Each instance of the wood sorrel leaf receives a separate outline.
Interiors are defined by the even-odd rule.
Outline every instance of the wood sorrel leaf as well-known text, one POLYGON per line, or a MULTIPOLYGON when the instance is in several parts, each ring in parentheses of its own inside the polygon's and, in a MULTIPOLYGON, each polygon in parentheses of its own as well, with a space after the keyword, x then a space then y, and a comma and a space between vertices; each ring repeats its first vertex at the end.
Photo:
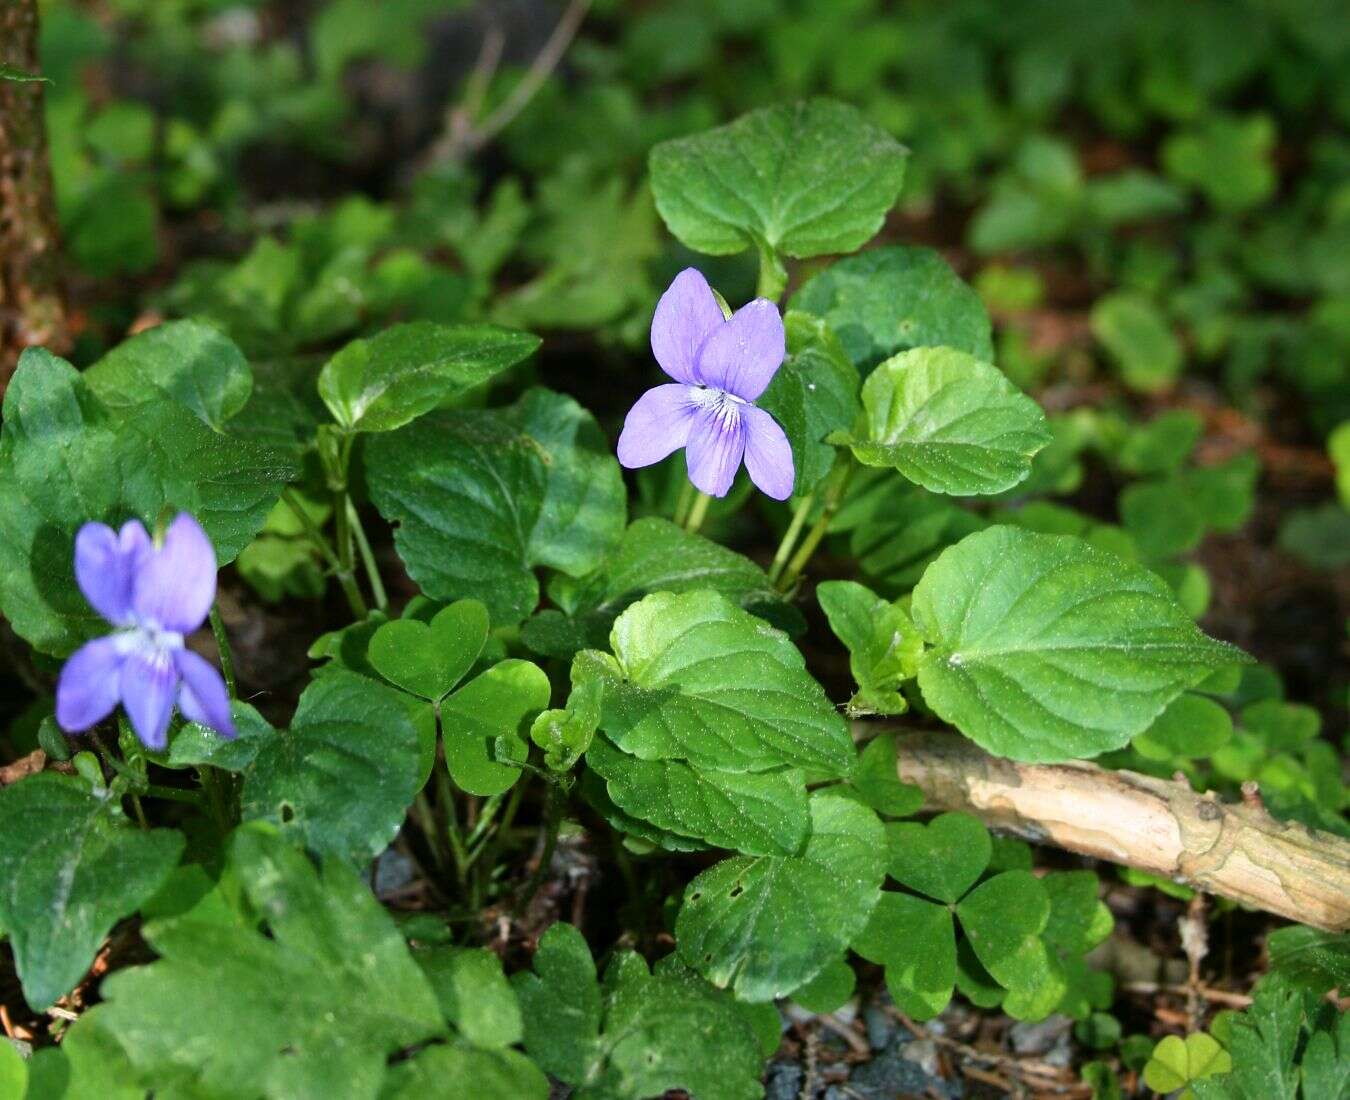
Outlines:
POLYGON ((577 1100, 657 1096, 678 1088, 702 1100, 754 1100, 761 1095, 762 1060, 756 1035, 741 1007, 686 970, 662 966, 652 975, 641 957, 629 951, 618 954, 606 971, 603 988, 598 984, 590 951, 580 933, 570 925, 557 922, 541 937, 532 972, 517 973, 512 979, 524 1016, 526 1052, 548 1073, 577 1088, 577 1100))
POLYGON ((237 830, 230 847, 230 866, 271 935, 244 924, 229 925, 170 919, 151 923, 144 931, 161 960, 115 973, 101 987, 108 1004, 99 1010, 102 1025, 114 1035, 144 1080, 159 1090, 172 1083, 194 1096, 340 1096, 374 1100, 384 1079, 387 1058, 447 1032, 435 995, 392 920, 351 868, 332 856, 317 870, 307 856, 266 827, 255 825, 237 830))
POLYGON ((711 591, 698 591, 685 594, 655 593, 634 604, 615 623, 610 641, 616 658, 584 663, 580 654, 573 675, 604 675, 606 682, 601 728, 619 749, 645 760, 684 759, 697 768, 759 772, 791 765, 841 777, 850 773, 856 757, 846 726, 819 685, 806 670, 802 656, 785 635, 711 591))
POLYGON ((391 327, 373 337, 350 342, 323 366, 318 382, 319 393, 338 423, 351 431, 388 432, 399 428, 435 408, 460 396, 528 357, 538 348, 541 339, 531 334, 483 324, 439 325, 426 320, 391 327))
POLYGON ((902 185, 907 150, 849 106, 825 98, 756 110, 727 125, 655 146, 650 155, 651 181, 659 213, 677 239, 694 250, 715 255, 733 254, 764 243, 773 251, 797 258, 854 251, 879 230, 902 185))
POLYGON ((789 312, 784 318, 788 356, 757 403, 781 424, 791 445, 796 471, 795 496, 805 496, 829 473, 835 459, 835 446, 823 441, 831 432, 850 429, 859 411, 859 376, 830 330, 821 319, 798 312, 789 312))
POLYGON ((43 1011, 77 985, 94 960, 98 948, 116 921, 131 914, 160 888, 177 862, 184 845, 183 835, 171 829, 138 830, 124 820, 115 797, 93 795, 81 780, 45 771, 0 789, 0 927, 8 932, 25 998, 34 1010, 43 1011))
POLYGON ((525 660, 509 659, 489 668, 445 700, 440 707, 442 734, 447 766, 454 782, 466 792, 484 797, 508 790, 519 776, 521 768, 511 761, 523 762, 528 754, 528 734, 531 720, 549 704, 550 687, 547 675, 537 666, 525 660))
POLYGON ((367 652, 371 665, 386 679, 414 695, 435 702, 451 691, 471 668, 487 641, 489 630, 488 610, 477 600, 465 599, 452 604, 437 613, 430 623, 405 618, 382 624, 371 637, 367 652))
POLYGON ((889 860, 888 873, 897 881, 915 891, 948 904, 956 903, 979 878, 989 863, 992 847, 989 833, 979 820, 965 813, 949 812, 940 815, 925 825, 911 822, 891 823, 886 826, 889 860))
POLYGON ((864 418, 860 437, 848 440, 855 456, 866 465, 893 467, 910 480, 931 491, 956 495, 994 494, 1015 486, 1030 474, 1032 457, 1052 439, 1041 410, 996 368, 951 348, 919 348, 897 354, 877 367, 862 387, 864 418))
POLYGON ((1035 875, 1027 871, 1008 871, 990 878, 970 892, 957 906, 956 912, 979 961, 1004 988, 1019 989, 1034 985, 1045 976, 1049 964, 1048 951, 1040 935, 1049 920, 1050 902, 1048 893, 1035 875))
POLYGON ((645 761, 615 748, 605 737, 597 737, 587 752, 586 763, 606 781, 609 798, 627 815, 649 822, 661 830, 704 841, 709 845, 755 855, 794 855, 800 848, 809 830, 810 820, 804 774, 795 769, 753 773, 739 773, 697 768, 678 760, 645 761))
POLYGON ((920 659, 918 682, 925 700, 938 715, 992 753, 1026 761, 1052 761, 1088 757, 1120 747, 1148 728, 1172 699, 1216 669, 1248 660, 1240 650, 1202 634, 1162 580, 1148 571, 1072 536, 1044 535, 998 525, 969 536, 943 553, 930 567, 914 591, 912 613, 931 646, 920 659))
POLYGON ((116 525, 135 516, 152 528, 164 508, 192 512, 210 537, 220 564, 227 564, 262 527, 284 484, 299 473, 289 454, 214 431, 176 400, 160 396, 122 410, 107 409, 70 364, 39 348, 26 351, 6 391, 0 446, 0 609, 22 637, 43 652, 63 657, 89 638, 106 632, 107 626, 81 595, 72 573, 75 531, 92 519, 116 525))
POLYGON ((891 715, 904 713, 909 707, 899 689, 901 683, 914 677, 923 642, 909 614, 901 607, 877 596, 863 585, 850 581, 826 581, 816 586, 817 597, 834 633, 850 652, 850 670, 859 689, 849 704, 849 713, 891 715))
POLYGON ((920 1019, 930 1019, 942 1011, 950 1000, 957 975, 957 949, 953 919, 948 907, 911 895, 888 891, 882 893, 867 925, 852 943, 853 949, 865 959, 884 966, 887 988, 901 1010, 920 1019))
POLYGON ((835 959, 865 925, 879 899, 885 864, 884 831, 872 811, 850 798, 824 790, 811 796, 812 831, 801 856, 740 856, 727 859, 699 875, 687 887, 675 927, 680 958, 719 987, 732 988, 739 1000, 758 1002, 782 997, 813 978, 835 959))
POLYGON ((896 245, 880 247, 838 261, 806 282, 790 301, 792 308, 820 316, 829 324, 846 354, 858 369, 866 373, 889 356, 916 347, 951 347, 987 363, 995 361, 989 316, 977 293, 955 273, 939 253, 929 248, 896 245))
POLYGON ((416 793, 419 768, 418 734, 403 702, 407 697, 369 678, 337 669, 318 678, 305 689, 288 732, 266 740, 245 774, 240 806, 244 820, 273 822, 288 840, 319 853, 359 863, 376 857, 394 838, 416 793))
POLYGON ((366 466, 372 499, 385 518, 397 524, 394 543, 411 576, 428 596, 444 602, 471 596, 485 603, 495 625, 514 625, 531 612, 539 600, 539 585, 532 569, 544 565, 578 577, 595 569, 621 536, 626 518, 625 492, 618 464, 593 417, 570 398, 537 388, 506 409, 441 411, 424 416, 398 431, 373 436, 366 450, 366 466))
POLYGON ((124 341, 82 373, 85 384, 109 409, 124 410, 165 396, 184 406, 211 428, 224 432, 227 422, 247 404, 253 388, 252 373, 240 349, 223 333, 212 326, 194 320, 166 322, 124 341))

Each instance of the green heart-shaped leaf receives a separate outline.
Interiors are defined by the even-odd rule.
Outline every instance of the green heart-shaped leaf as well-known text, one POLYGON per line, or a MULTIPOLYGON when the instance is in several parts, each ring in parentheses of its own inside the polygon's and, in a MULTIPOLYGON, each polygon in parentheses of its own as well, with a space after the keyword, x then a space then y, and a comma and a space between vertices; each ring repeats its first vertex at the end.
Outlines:
POLYGON ((957 902, 978 879, 987 866, 992 852, 992 844, 987 830, 976 818, 960 812, 949 812, 936 817, 926 825, 909 822, 887 824, 890 876, 915 891, 950 904, 957 902))
POLYGON ((857 953, 868 960, 885 966, 887 988, 901 1010, 920 1019, 930 1019, 943 1010, 949 1001, 957 978, 957 947, 952 916, 945 906, 899 892, 884 892, 868 924, 852 945, 857 953))
POLYGON ((524 761, 528 753, 528 721, 548 705, 551 689, 546 673, 528 661, 512 659, 501 662, 481 674, 441 704, 442 731, 448 769, 456 785, 471 794, 486 796, 500 793, 512 787, 522 769, 503 760, 524 761))
POLYGON ((958 917, 975 953, 988 972, 1005 987, 1011 989, 1033 987, 1045 976, 1049 962, 1048 953, 1040 934, 1046 927, 1050 913, 1050 899, 1047 890, 1030 871, 1008 871, 987 880, 963 899, 957 907, 958 917))
POLYGON ((414 695, 435 702, 447 695, 470 669, 486 643, 489 631, 489 619, 486 607, 476 599, 459 600, 440 611, 429 624, 406 618, 384 624, 372 635, 367 655, 372 666, 386 679, 414 695))

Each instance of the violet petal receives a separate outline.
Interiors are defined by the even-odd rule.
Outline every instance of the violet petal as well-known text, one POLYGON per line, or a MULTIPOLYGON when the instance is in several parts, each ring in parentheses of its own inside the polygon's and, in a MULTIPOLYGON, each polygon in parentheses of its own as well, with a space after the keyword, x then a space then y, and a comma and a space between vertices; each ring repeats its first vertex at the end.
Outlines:
POLYGON ((90 641, 77 650, 66 662, 61 671, 56 688, 56 718, 59 726, 68 733, 79 733, 89 729, 110 714, 116 705, 120 694, 121 669, 124 659, 120 636, 110 635, 90 641))
POLYGON ((724 390, 746 401, 754 401, 770 383, 785 357, 785 332, 781 317, 774 303, 762 298, 752 301, 735 312, 732 317, 712 333, 704 344, 698 358, 697 369, 699 380, 708 386, 724 390))
POLYGON ((627 415, 617 448, 618 461, 627 468, 638 468, 658 462, 685 445, 698 408, 691 399, 691 387, 678 384, 665 384, 650 389, 639 398, 627 415))
POLYGON ((207 660, 193 651, 185 648, 174 652, 174 661, 181 679, 178 697, 178 706, 185 718, 208 727, 227 739, 233 739, 237 733, 231 714, 228 692, 221 673, 207 660))
POLYGON ((698 381, 696 366, 699 350, 713 331, 726 323, 721 308, 704 276, 692 266, 679 273, 658 301, 649 336, 654 357, 665 372, 677 381, 692 385, 698 381))
POLYGON ((177 691, 179 676, 175 663, 169 652, 146 644, 125 656, 120 675, 120 695, 134 731, 142 744, 153 750, 163 749, 177 691))
POLYGON ((124 626, 131 622, 133 586, 138 568, 151 550, 150 538, 141 522, 133 519, 125 523, 118 533, 103 523, 91 522, 84 524, 76 534, 74 554, 74 573, 81 591, 91 606, 104 618, 115 625, 124 626))
POLYGON ((724 497, 730 489, 741 463, 745 447, 745 432, 738 407, 720 401, 709 405, 699 412, 690 431, 686 453, 689 478, 698 490, 714 497, 724 497))
POLYGON ((168 527, 162 546, 153 551, 141 564, 136 576, 133 597, 133 609, 143 622, 163 630, 186 634, 195 631, 205 619, 215 597, 217 565, 211 542, 197 521, 189 513, 180 513, 168 527))
POLYGON ((745 465, 752 482, 768 496, 776 500, 785 500, 791 496, 795 478, 795 473, 792 450, 783 430, 769 413, 753 405, 746 405, 741 410, 745 431, 745 465))

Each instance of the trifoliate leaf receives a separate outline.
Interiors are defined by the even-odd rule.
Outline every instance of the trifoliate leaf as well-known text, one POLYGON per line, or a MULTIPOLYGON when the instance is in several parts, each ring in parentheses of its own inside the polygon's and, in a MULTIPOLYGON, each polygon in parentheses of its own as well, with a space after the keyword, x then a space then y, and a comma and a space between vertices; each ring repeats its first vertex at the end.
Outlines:
POLYGON ((891 715, 904 713, 909 705, 899 690, 901 684, 915 676, 923 642, 908 613, 899 606, 880 598, 864 586, 853 581, 826 581, 817 586, 816 595, 834 633, 850 652, 850 670, 859 689, 849 704, 850 713, 891 715))
POLYGON ((685 594, 656 593, 631 606, 615 623, 610 641, 616 658, 576 666, 606 677, 602 729, 619 749, 645 760, 682 759, 699 768, 748 772, 795 766, 844 777, 853 767, 855 754, 847 728, 787 637, 715 592, 699 591, 685 594))
POLYGON ((852 107, 825 98, 756 110, 723 127, 658 144, 650 154, 650 172, 658 210, 673 234, 691 249, 715 255, 736 253, 764 242, 771 250, 798 258, 856 250, 877 232, 901 189, 907 151, 852 107))
POLYGON ((648 822, 661 830, 699 839, 710 845, 753 855, 790 855, 798 852, 807 835, 810 819, 804 774, 796 769, 741 773, 694 767, 680 760, 643 760, 618 750, 603 736, 594 740, 586 756, 588 765, 605 780, 610 800, 626 814, 648 822))
POLYGON ((894 468, 910 480, 931 491, 956 495, 994 494, 1011 488, 1030 476, 1032 457, 1052 440, 1042 411, 996 368, 951 348, 917 348, 886 359, 868 378, 861 391, 864 414, 861 432, 848 440, 855 457, 865 465, 894 468))
POLYGON ((762 1062, 756 1035, 739 1006, 688 972, 665 966, 653 976, 642 959, 631 953, 618 954, 607 971, 602 995, 589 949, 577 929, 562 923, 553 925, 540 939, 533 970, 512 978, 524 1015, 526 1051, 543 1069, 575 1088, 577 1100, 639 1100, 683 1088, 695 1100, 753 1100, 761 1095, 762 1062))
POLYGON ((385 432, 396 430, 432 409, 455 400, 531 355, 542 341, 532 334, 481 324, 439 325, 426 320, 390 327, 373 337, 350 342, 327 362, 319 375, 318 392, 339 424, 352 431, 385 432))
POLYGON ((245 775, 240 805, 244 821, 272 821, 287 839, 318 853, 357 862, 374 859, 394 838, 416 793, 419 767, 418 736, 399 692, 346 670, 335 670, 315 680, 302 694, 289 731, 266 740, 245 775))
MULTIPOLYGON (((1045 984, 1050 963, 1046 946, 1041 937, 1049 919, 1050 901, 1046 889, 1030 871, 1007 871, 986 880, 962 899, 956 910, 962 926, 980 962, 999 983, 1013 991, 1045 984)), ((1063 991, 1062 985, 1051 1001, 1051 1009, 1063 991)))
POLYGON ((957 949, 952 915, 946 906, 906 894, 887 891, 882 894, 867 926, 853 941, 853 949, 863 957, 886 968, 885 977, 887 988, 901 1010, 921 1020, 929 1019, 940 1013, 950 1000, 957 975, 957 949))
POLYGON ((1041 761, 1083 758, 1119 747, 1147 728, 1170 701, 1215 669, 1245 660, 1240 650, 1204 636, 1156 575, 1071 536, 1046 536, 999 525, 968 537, 938 557, 915 589, 911 613, 932 647, 921 656, 918 682, 926 702, 942 717, 990 752, 1020 760, 1041 761))
POLYGON ((1175 1035, 1165 1036, 1157 1045, 1144 1069, 1143 1076, 1145 1085, 1159 1093, 1172 1093, 1199 1079, 1223 1074, 1232 1069, 1232 1060, 1227 1051, 1209 1035, 1203 1032, 1194 1032, 1183 1039, 1175 1035))
POLYGON ((514 625, 538 604, 539 588, 533 569, 541 564, 578 578, 595 569, 620 538, 625 522, 625 491, 617 462, 595 420, 572 399, 536 388, 508 409, 443 411, 424 416, 396 432, 372 436, 365 455, 371 497, 385 518, 396 524, 395 544, 410 574, 426 594, 436 600, 479 599, 488 607, 494 625, 514 625))
POLYGON ((884 359, 911 348, 944 346, 963 351, 985 363, 995 361, 989 317, 977 293, 956 274, 938 252, 924 247, 894 245, 875 248, 838 261, 806 282, 791 300, 791 308, 824 317, 853 364, 866 373, 884 359))
POLYGON ((488 796, 508 790, 520 775, 519 764, 529 755, 527 737, 532 719, 548 705, 551 690, 546 673, 529 661, 509 659, 489 668, 445 700, 440 707, 442 734, 447 766, 454 783, 472 795, 488 796))
POLYGON ((177 862, 184 845, 183 835, 172 829, 137 830, 123 818, 116 797, 93 795, 80 780, 44 771, 0 790, 0 925, 8 934, 25 999, 34 1010, 43 1011, 77 985, 91 964, 98 949, 116 921, 131 914, 160 888, 177 862))
POLYGON ((379 1092, 390 1056, 445 1033, 445 1025, 430 985, 413 958, 389 915, 345 862, 329 857, 320 870, 267 826, 250 826, 237 831, 230 846, 231 867, 270 932, 176 919, 147 925, 145 935, 161 960, 118 971, 103 983, 102 1024, 119 1042, 145 1083, 160 1091, 217 1096, 265 1096, 272 1100, 325 1095, 373 1099, 379 1092))
POLYGON ((479 601, 467 599, 452 604, 438 612, 428 624, 407 617, 383 624, 372 635, 367 651, 369 662, 382 676, 402 689, 434 703, 448 694, 471 668, 487 642, 489 625, 487 609, 479 601))
POLYGON ((676 923, 676 937, 681 959, 716 985, 733 990, 738 999, 756 1003, 784 996, 817 976, 865 926, 879 897, 885 862, 884 832, 874 813, 853 799, 825 791, 811 796, 812 830, 801 856, 733 857, 700 874, 688 885, 676 923))
POLYGON ((0 452, 0 608, 18 633, 40 651, 61 656, 108 628, 79 591, 73 576, 73 546, 76 530, 90 519, 117 525, 134 516, 152 528, 165 508, 192 512, 208 534, 221 564, 229 563, 260 529, 282 488, 297 472, 289 455, 214 431, 179 402, 162 396, 117 412, 104 407, 73 367, 39 348, 25 352, 5 394, 0 452))
POLYGON ((889 857, 888 873, 897 881, 913 890, 945 903, 954 904, 973 886, 988 865, 992 846, 988 831, 978 819, 963 813, 948 811, 926 824, 907 822, 888 824, 886 828, 889 857))

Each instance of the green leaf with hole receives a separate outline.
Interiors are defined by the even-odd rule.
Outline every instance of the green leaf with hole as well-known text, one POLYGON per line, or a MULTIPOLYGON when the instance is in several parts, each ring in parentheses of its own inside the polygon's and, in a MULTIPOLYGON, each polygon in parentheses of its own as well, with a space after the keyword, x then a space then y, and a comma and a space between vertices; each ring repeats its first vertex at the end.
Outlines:
POLYGON ((998 525, 969 536, 943 553, 929 568, 913 593, 912 614, 931 647, 920 658, 918 682, 926 702, 938 715, 992 753, 1026 761, 1076 760, 1120 747, 1147 728, 1173 699, 1217 669, 1247 660, 1241 650, 1203 635, 1158 576, 1074 537, 1045 535, 998 525))
POLYGON ((266 740, 245 775, 240 805, 244 821, 271 821, 288 840, 319 853, 359 863, 371 860, 393 841, 416 794, 419 771, 419 738, 404 702, 407 697, 367 677, 336 669, 315 680, 304 690, 288 731, 266 740))
POLYGON ((677 948, 685 963, 719 987, 732 989, 739 1000, 761 1002, 786 995, 817 976, 861 932, 878 900, 884 875, 885 845, 883 826, 868 808, 850 798, 824 790, 810 797, 812 828, 801 856, 740 856, 727 859, 696 877, 687 887, 676 923, 677 948))
POLYGON ((680 760, 643 760, 615 748, 605 737, 597 737, 586 755, 587 764, 605 780, 609 799, 627 815, 646 821, 663 831, 698 839, 709 845, 753 855, 790 855, 799 851, 811 824, 804 774, 799 770, 789 769, 750 773, 694 767, 680 760))
POLYGON ((684 759, 696 767, 741 772, 758 772, 788 766, 845 777, 856 759, 848 728, 806 668, 802 656, 785 635, 710 590, 683 594, 655 593, 632 605, 615 623, 611 636, 614 657, 583 660, 580 654, 573 674, 606 679, 601 728, 618 748, 643 760, 684 759))
POLYGON ((434 993, 391 918, 354 871, 341 859, 328 857, 319 868, 272 829, 255 824, 236 831, 229 846, 230 866, 267 933, 250 924, 224 925, 184 919, 159 920, 145 927, 145 937, 160 957, 158 962, 119 970, 103 982, 100 1023, 114 1036, 146 1085, 187 1095, 280 1097, 330 1095, 375 1100, 391 1056, 447 1033, 434 993))
POLYGON ((80 983, 115 921, 132 914, 161 887, 177 862, 185 844, 182 834, 172 829, 139 830, 125 820, 116 797, 93 795, 81 780, 44 771, 0 789, 0 927, 7 931, 24 997, 34 1010, 42 1012, 80 983))
POLYGON ((901 1010, 921 1020, 933 1018, 943 1010, 950 1000, 957 976, 957 948, 953 919, 948 907, 906 894, 888 891, 883 893, 865 929, 855 938, 852 947, 861 957, 885 967, 886 987, 901 1010))
POLYGON ((533 569, 543 565, 577 578, 594 570, 618 542, 625 526, 626 496, 617 461, 593 417, 572 399, 536 388, 508 408, 496 410, 448 410, 426 415, 398 431, 372 436, 366 450, 366 471, 372 499, 385 518, 396 524, 395 545, 409 573, 425 594, 436 600, 479 599, 487 606, 494 625, 515 625, 539 603, 539 585, 533 569))
POLYGON ((371 637, 367 652, 370 663, 383 677, 409 693, 432 702, 440 701, 468 673, 488 640, 489 622, 487 608, 477 600, 467 599, 455 602, 440 611, 427 624, 416 619, 403 618, 381 625, 371 637))
POLYGON ((358 339, 346 345, 323 366, 318 379, 318 392, 341 427, 360 432, 389 432, 397 429, 437 407, 454 401, 530 356, 539 347, 541 340, 532 334, 481 324, 441 325, 425 320, 391 327, 368 339, 358 339))
POLYGON ((995 368, 952 348, 917 348, 886 359, 868 378, 861 389, 864 414, 857 433, 847 439, 855 457, 867 466, 894 468, 911 481, 930 491, 960 496, 1002 493, 1028 478, 1033 456, 1052 440, 1042 410, 995 368))
POLYGON ((938 252, 921 246, 887 245, 841 259, 807 281, 791 299, 791 307, 824 318, 854 365, 864 372, 897 353, 917 347, 948 347, 965 352, 985 363, 995 360, 989 316, 978 294, 958 276, 938 252))
POLYGON ((528 757, 528 736, 532 719, 549 704, 550 686, 545 672, 527 660, 509 659, 489 668, 445 700, 440 707, 442 735, 449 775, 461 789, 478 796, 488 796, 508 790, 520 775, 519 763, 528 757))
POLYGON ((978 819, 960 812, 947 812, 924 824, 905 822, 888 824, 886 828, 889 856, 888 873, 897 881, 915 891, 951 905, 959 901, 979 878, 989 863, 992 845, 988 831, 978 819))
POLYGON ((106 623, 88 604, 75 583, 72 564, 75 533, 87 520, 119 525, 134 516, 152 528, 163 509, 191 511, 212 541, 220 565, 230 562, 262 527, 284 484, 299 473, 290 454, 215 431, 179 401, 162 395, 118 410, 106 406, 72 365, 39 348, 26 350, 5 394, 0 452, 0 607, 17 633, 40 651, 63 657, 93 636, 106 633, 106 623))
POLYGON ((756 110, 727 125, 655 146, 648 161, 657 208, 672 233, 685 245, 699 252, 722 256, 765 245, 774 252, 798 258, 857 250, 881 228, 886 214, 898 196, 903 180, 907 150, 850 106, 823 98, 756 110))
POLYGON ((909 614, 899 605, 882 599, 866 587, 853 581, 825 581, 817 586, 816 595, 834 633, 850 652, 850 668, 858 689, 848 706, 851 714, 901 714, 908 710, 908 703, 898 689, 903 682, 914 678, 923 641, 909 614))

